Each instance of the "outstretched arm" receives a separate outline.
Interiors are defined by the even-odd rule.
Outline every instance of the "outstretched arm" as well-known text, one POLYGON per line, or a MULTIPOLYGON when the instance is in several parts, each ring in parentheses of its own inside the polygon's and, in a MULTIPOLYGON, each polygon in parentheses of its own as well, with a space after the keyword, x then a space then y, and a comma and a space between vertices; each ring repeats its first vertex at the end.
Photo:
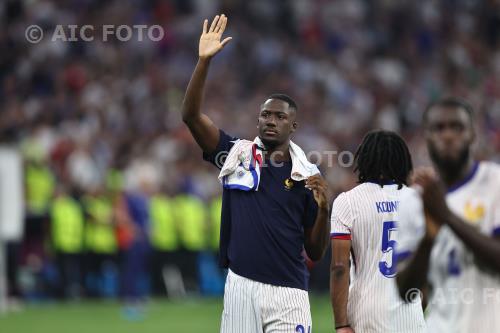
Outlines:
POLYGON ((216 149, 219 139, 219 130, 208 117, 200 111, 204 88, 205 83, 211 58, 221 50, 232 38, 228 37, 221 41, 221 38, 227 23, 227 17, 224 15, 215 17, 209 29, 208 26, 208 20, 204 20, 203 30, 199 44, 199 59, 187 88, 182 107, 182 119, 189 129, 197 143, 205 153, 210 153, 216 149))
POLYGON ((465 222, 459 217, 454 214, 450 214, 443 220, 454 232, 475 255, 477 258, 481 259, 481 263, 498 272, 500 272, 500 236, 489 236, 480 232, 471 225, 465 222))

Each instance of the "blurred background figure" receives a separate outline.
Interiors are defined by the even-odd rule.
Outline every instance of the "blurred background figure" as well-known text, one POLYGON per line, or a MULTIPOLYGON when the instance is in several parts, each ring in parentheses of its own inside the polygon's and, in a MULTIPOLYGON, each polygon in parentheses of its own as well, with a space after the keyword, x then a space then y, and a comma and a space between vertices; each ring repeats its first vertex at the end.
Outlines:
POLYGON ((82 295, 82 260, 84 240, 84 213, 83 208, 78 201, 74 199, 63 185, 59 185, 56 190, 55 195, 50 211, 51 248, 53 252, 55 263, 57 268, 58 276, 54 282, 56 290, 57 296, 63 299, 68 298, 76 298, 82 295))
POLYGON ((177 222, 175 214, 176 208, 175 203, 170 193, 159 191, 155 191, 150 198, 149 210, 150 214, 152 255, 151 265, 152 283, 152 290, 154 294, 159 295, 174 294, 178 293, 183 294, 184 290, 183 282, 178 268, 176 265, 179 261, 176 255, 179 249, 179 241, 177 229, 177 222))
POLYGON ((118 273, 117 261, 118 247, 113 218, 113 209, 110 194, 106 193, 103 187, 96 187, 83 197, 82 201, 86 216, 85 233, 84 237, 86 246, 85 261, 85 287, 87 291, 87 295, 91 297, 116 297, 118 293, 117 283, 118 273))
POLYGON ((148 261, 151 253, 151 249, 149 241, 150 220, 149 203, 149 196, 153 193, 155 185, 158 181, 156 170, 145 160, 136 158, 125 172, 125 183, 124 202, 126 213, 128 216, 127 226, 130 237, 123 249, 122 256, 122 296, 126 305, 124 312, 125 316, 131 319, 140 319, 142 315, 142 310, 141 306, 149 290, 148 271, 148 261))

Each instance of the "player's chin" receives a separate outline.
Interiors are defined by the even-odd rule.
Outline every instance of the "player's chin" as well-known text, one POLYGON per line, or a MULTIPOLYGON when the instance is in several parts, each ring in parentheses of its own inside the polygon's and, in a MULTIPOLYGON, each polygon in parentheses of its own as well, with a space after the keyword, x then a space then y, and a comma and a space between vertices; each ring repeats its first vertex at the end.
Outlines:
POLYGON ((461 167, 464 162, 462 158, 458 154, 450 153, 452 152, 447 152, 445 153, 444 153, 439 156, 440 162, 441 165, 454 169, 458 167, 461 167))
POLYGON ((270 148, 278 146, 280 143, 281 145, 281 139, 278 134, 274 135, 271 135, 263 133, 260 136, 260 138, 265 145, 270 148))

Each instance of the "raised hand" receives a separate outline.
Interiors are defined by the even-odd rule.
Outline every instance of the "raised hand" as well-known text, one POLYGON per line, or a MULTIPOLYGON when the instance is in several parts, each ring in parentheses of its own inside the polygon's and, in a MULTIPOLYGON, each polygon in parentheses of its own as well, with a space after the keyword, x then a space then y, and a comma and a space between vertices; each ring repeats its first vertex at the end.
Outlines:
POLYGON ((426 218, 426 233, 428 237, 433 238, 435 237, 443 221, 447 221, 447 217, 451 212, 446 204, 445 195, 445 191, 444 184, 439 179, 435 172, 430 168, 419 168, 414 173, 412 178, 414 183, 420 190, 423 201, 426 218))
POLYGON ((228 37, 221 41, 221 38, 227 24, 227 18, 223 13, 221 16, 217 15, 213 20, 209 29, 208 28, 208 20, 205 19, 203 26, 203 30, 202 34, 200 38, 199 47, 199 58, 210 58, 220 51, 233 37, 228 37))

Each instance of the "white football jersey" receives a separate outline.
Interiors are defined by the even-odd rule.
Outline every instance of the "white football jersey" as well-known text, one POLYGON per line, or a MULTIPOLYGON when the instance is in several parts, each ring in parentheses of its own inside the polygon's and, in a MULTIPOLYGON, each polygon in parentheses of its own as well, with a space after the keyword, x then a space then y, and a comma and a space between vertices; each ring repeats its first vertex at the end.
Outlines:
MULTIPOLYGON (((428 281, 433 288, 426 313, 428 332, 454 332, 458 333, 481 332, 500 332, 500 275, 485 267, 480 258, 476 258, 472 253, 448 226, 443 226, 436 237, 431 254, 428 281)), ((500 236, 500 166, 490 162, 482 162, 477 164, 465 181, 449 190, 446 196, 447 204, 452 211, 486 235, 493 236, 500 236)), ((425 233, 425 223, 420 195, 410 195, 402 200, 403 204, 400 208, 403 223, 399 231, 398 253, 413 253, 425 233)))
POLYGON ((413 303, 406 303, 400 299, 394 280, 396 274, 395 247, 398 240, 399 206, 401 193, 408 191, 414 191, 405 186, 398 191, 397 185, 386 185, 382 187, 374 183, 363 183, 350 191, 340 194, 334 202, 332 210, 331 223, 331 239, 351 239, 351 280, 348 301, 348 320, 356 333, 373 332, 411 333, 425 331, 425 323, 420 299, 413 303))

